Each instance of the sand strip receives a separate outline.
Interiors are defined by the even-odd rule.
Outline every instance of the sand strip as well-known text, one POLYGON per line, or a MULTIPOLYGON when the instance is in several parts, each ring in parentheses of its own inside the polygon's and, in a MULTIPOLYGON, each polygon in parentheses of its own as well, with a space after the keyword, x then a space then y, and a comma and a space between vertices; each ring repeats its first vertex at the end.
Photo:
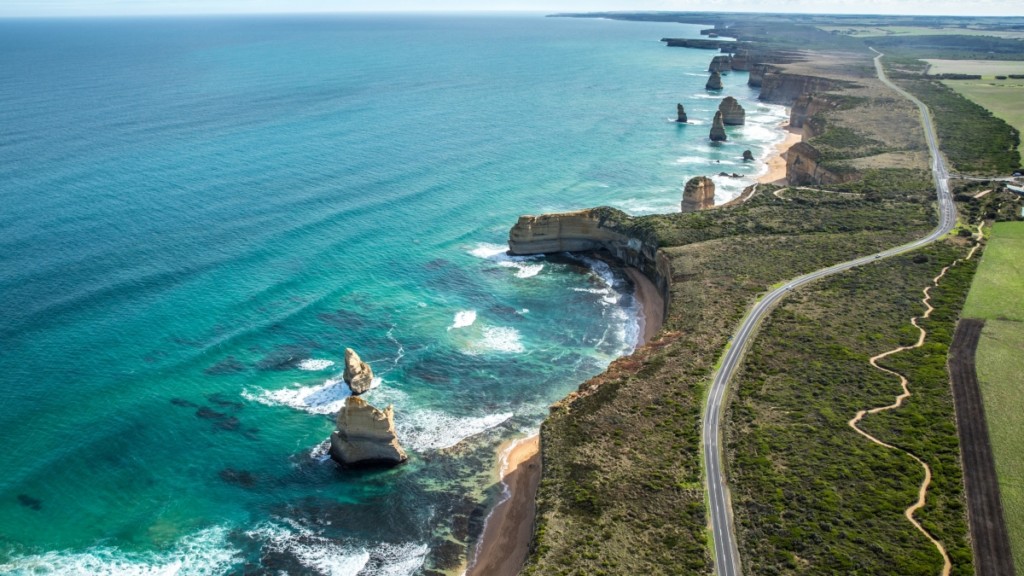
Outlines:
POLYGON ((789 127, 788 123, 781 126, 782 129, 786 131, 786 138, 776 145, 775 153, 766 160, 768 171, 758 179, 758 183, 767 184, 775 184, 786 185, 786 152, 795 144, 802 141, 802 129, 789 127))
POLYGON ((526 561, 536 510, 536 493, 540 478, 541 466, 539 450, 539 435, 503 444, 500 473, 505 497, 492 511, 486 521, 484 531, 472 565, 467 572, 467 576, 516 576, 526 561))
POLYGON ((664 321, 664 300, 660 292, 650 279, 636 268, 628 267, 624 269, 635 285, 635 296, 640 306, 638 319, 640 326, 640 341, 638 345, 646 344, 659 332, 664 321))

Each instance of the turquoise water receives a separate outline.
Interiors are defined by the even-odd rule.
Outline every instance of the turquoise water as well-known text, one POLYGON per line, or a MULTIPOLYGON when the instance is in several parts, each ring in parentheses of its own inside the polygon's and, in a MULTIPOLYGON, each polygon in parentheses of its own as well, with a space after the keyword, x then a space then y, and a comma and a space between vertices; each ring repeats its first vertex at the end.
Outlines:
POLYGON ((519 215, 609 204, 636 214, 677 210, 683 181, 700 173, 739 172, 744 179, 716 178, 721 202, 737 194, 764 166, 738 161, 746 147, 763 157, 778 138, 783 108, 757 104, 742 72, 726 76, 727 91, 747 107, 748 126, 729 129, 731 142, 712 146, 706 134, 719 98, 702 90, 712 52, 664 48, 661 36, 697 36, 698 26, 527 17, 353 17, 0 21, 0 422, 0 573, 238 573, 408 574, 451 563, 452 544, 471 540, 497 490, 490 475, 499 441, 536 429, 548 406, 637 344, 636 308, 627 280, 600 263, 571 259, 509 258, 503 254, 508 229, 519 215), (344 347, 355 347, 381 379, 366 398, 378 406, 394 403, 398 430, 411 462, 390 471, 341 471, 323 454, 334 412, 346 394, 340 367, 344 347), (679 127, 671 121, 681 100, 695 124, 679 127))

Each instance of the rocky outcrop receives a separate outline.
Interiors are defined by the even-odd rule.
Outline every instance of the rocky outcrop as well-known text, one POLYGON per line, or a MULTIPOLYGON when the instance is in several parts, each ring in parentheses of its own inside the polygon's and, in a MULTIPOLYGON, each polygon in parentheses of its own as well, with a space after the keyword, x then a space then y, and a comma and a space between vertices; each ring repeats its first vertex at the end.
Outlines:
POLYGON ((685 184, 681 203, 681 212, 693 212, 709 208, 714 206, 714 200, 715 186, 713 182, 710 178, 703 176, 698 176, 691 179, 685 184))
POLYGON ((679 38, 662 38, 661 41, 665 43, 669 47, 675 47, 694 48, 727 51, 731 51, 736 47, 738 43, 733 41, 727 40, 699 39, 679 38))
POLYGON ((727 135, 725 131, 723 120, 723 115, 721 111, 717 111, 714 117, 709 137, 712 141, 727 141, 727 135))
POLYGON ((683 104, 679 103, 677 106, 677 118, 676 123, 687 123, 688 121, 686 113, 683 104))
POLYGON ((720 55, 712 58, 708 70, 710 72, 719 72, 719 73, 731 71, 732 69, 731 57, 727 55, 720 55))
POLYGON ((758 100, 779 104, 792 105, 802 94, 832 90, 838 87, 838 82, 826 78, 769 71, 764 74, 761 84, 761 91, 758 100))
POLYGON ((392 466, 407 460, 407 455, 398 442, 395 430, 393 408, 390 404, 383 412, 359 397, 349 396, 338 414, 336 421, 337 429, 331 434, 329 453, 332 459, 344 466, 371 466, 375 465, 392 466))
POLYGON ((853 178, 856 174, 841 175, 830 171, 820 165, 821 155, 819 151, 806 142, 798 142, 788 149, 786 153, 786 179, 788 184, 793 186, 812 185, 827 185, 845 182, 853 178))
POLYGON ((625 265, 638 269, 654 283, 663 297, 666 314, 669 301, 669 288, 672 276, 670 261, 658 248, 657 238, 645 232, 636 231, 630 227, 632 218, 623 212, 609 207, 602 207, 574 212, 550 214, 535 216, 529 215, 521 216, 509 233, 509 253, 519 255, 605 250, 625 265))
POLYGON ((755 159, 750 149, 746 150, 745 149, 741 158, 745 161, 752 161, 755 159))
POLYGON ((722 79, 720 73, 717 71, 713 71, 710 76, 706 84, 706 90, 722 90, 723 88, 722 79))
POLYGON ((745 111, 736 99, 732 96, 728 96, 720 103, 719 110, 722 116, 722 120, 725 125, 745 125, 745 111))
POLYGON ((353 394, 358 395, 364 393, 372 387, 373 373, 371 367, 360 359, 357 353, 350 348, 346 348, 344 353, 345 359, 345 366, 343 374, 343 378, 353 394))

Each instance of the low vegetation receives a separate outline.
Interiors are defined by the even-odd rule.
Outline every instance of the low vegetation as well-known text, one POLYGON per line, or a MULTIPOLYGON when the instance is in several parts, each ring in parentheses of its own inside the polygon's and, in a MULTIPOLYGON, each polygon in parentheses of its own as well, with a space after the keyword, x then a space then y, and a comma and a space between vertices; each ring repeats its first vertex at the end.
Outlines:
MULTIPOLYGON (((900 391, 898 380, 870 366, 867 360, 877 353, 916 341, 917 333, 908 320, 922 312, 921 291, 942 268, 966 252, 962 245, 945 242, 915 253, 874 263, 801 290, 785 301, 766 321, 734 385, 735 397, 727 409, 729 470, 744 570, 754 574, 938 574, 943 561, 932 545, 903 517, 903 511, 915 501, 924 470, 905 454, 870 443, 846 424, 861 409, 890 404, 900 391)), ((924 347, 885 359, 884 365, 908 375, 913 396, 900 409, 869 416, 862 425, 870 434, 915 453, 931 465, 934 474, 927 507, 917 514, 925 526, 944 543, 953 561, 953 574, 973 575, 966 523, 954 412, 944 365, 957 311, 967 291, 974 264, 953 267, 931 296, 937 311, 923 324, 930 333, 924 347)))
POLYGON ((919 98, 931 109, 942 149, 955 170, 963 173, 1008 175, 1021 166, 1021 159, 1018 149, 1021 135, 1002 119, 995 116, 989 111, 954 91, 939 81, 913 78, 903 74, 899 84, 919 98))
POLYGON ((1024 79, 1009 79, 1001 80, 993 79, 982 81, 948 81, 943 83, 958 93, 988 110, 1011 125, 1019 134, 1024 132, 1024 107, 1020 106, 1024 99, 1024 79))

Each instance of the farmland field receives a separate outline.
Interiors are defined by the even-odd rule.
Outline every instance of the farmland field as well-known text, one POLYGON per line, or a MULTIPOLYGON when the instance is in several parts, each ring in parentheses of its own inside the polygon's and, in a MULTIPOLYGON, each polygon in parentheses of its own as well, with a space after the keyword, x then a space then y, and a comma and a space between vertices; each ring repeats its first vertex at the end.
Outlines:
POLYGON ((1018 431, 1024 426, 1024 309, 1024 266, 1019 257, 1024 249, 1024 223, 997 223, 973 284, 963 312, 964 317, 984 318, 986 322, 977 350, 976 363, 996 466, 1002 500, 1018 573, 1024 573, 1024 454, 1019 449, 1018 431))

